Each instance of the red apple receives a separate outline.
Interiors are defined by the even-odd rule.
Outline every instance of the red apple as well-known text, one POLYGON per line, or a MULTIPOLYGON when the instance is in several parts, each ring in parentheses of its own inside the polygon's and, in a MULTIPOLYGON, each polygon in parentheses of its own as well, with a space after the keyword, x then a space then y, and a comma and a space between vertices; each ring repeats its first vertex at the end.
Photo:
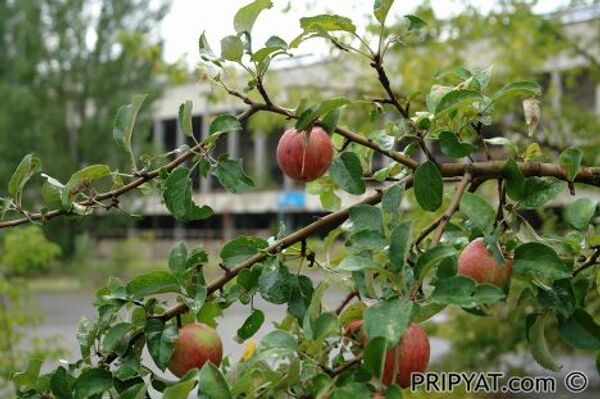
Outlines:
POLYGON ((365 332, 363 328, 363 320, 356 320, 346 325, 344 335, 349 338, 350 338, 359 343, 363 346, 365 346, 368 340, 365 332))
POLYGON ((490 283, 499 286, 503 285, 510 277, 512 272, 512 265, 510 260, 505 260, 505 264, 501 265, 497 263, 492 254, 486 247, 482 238, 477 238, 468 244, 463 250, 458 259, 458 274, 471 278, 480 283, 490 283))
POLYGON ((284 173, 294 180, 308 182, 316 179, 324 174, 328 169, 333 156, 333 146, 329 135, 320 127, 313 127, 309 133, 290 129, 286 130, 279 140, 276 152, 277 163, 284 173))
POLYGON ((395 347, 388 351, 386 356, 382 381, 386 385, 390 385, 395 382, 403 388, 407 388, 410 384, 411 374, 417 372, 424 372, 427 368, 430 356, 430 346, 427 334, 418 324, 411 323, 402 337, 400 341, 395 347), (394 379, 394 368, 395 358, 397 363, 396 368, 397 372, 394 379))
POLYGON ((183 326, 179 331, 179 336, 174 345, 174 351, 168 366, 169 370, 176 376, 181 377, 190 370, 194 368, 201 368, 208 360, 217 366, 219 366, 222 359, 222 342, 217 332, 211 327, 205 324, 199 323, 194 323, 183 326))

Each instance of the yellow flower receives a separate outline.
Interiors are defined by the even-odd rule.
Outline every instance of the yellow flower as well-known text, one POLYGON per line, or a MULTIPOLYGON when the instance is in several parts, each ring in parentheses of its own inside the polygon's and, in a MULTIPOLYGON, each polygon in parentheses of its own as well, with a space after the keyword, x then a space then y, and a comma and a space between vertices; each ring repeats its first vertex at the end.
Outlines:
POLYGON ((250 359, 253 355, 255 351, 257 344, 255 340, 249 340, 245 347, 241 357, 243 361, 246 361, 250 359))

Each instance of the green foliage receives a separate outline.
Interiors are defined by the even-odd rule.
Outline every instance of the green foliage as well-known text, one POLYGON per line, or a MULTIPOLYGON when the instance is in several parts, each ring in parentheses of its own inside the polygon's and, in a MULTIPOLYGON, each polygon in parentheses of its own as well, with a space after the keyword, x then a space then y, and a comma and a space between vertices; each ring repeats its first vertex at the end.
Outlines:
POLYGON ((9 279, 0 274, 0 390, 5 395, 12 395, 14 387, 11 382, 17 382, 25 384, 34 383, 37 377, 35 373, 39 370, 44 360, 56 359, 66 354, 58 345, 55 337, 40 339, 33 336, 25 337, 24 330, 37 327, 43 320, 43 316, 40 312, 28 286, 23 280, 13 278, 9 279), (26 371, 13 376, 18 370, 26 371), (24 345, 25 341, 29 345, 24 345))
MULTIPOLYGON (((167 10, 166 5, 161 1, 150 6, 148 0, 124 0, 115 6, 112 1, 103 0, 93 4, 76 0, 57 2, 49 0, 27 0, 3 5, 0 17, 0 38, 3 60, 0 70, 0 93, 4 104, 0 112, 0 140, 12 144, 0 147, 0 182, 6 183, 25 153, 35 152, 31 167, 37 165, 35 159, 54 159, 44 167, 46 175, 55 177, 51 182, 59 182, 84 165, 110 162, 114 170, 129 171, 131 160, 127 152, 115 150, 113 141, 109 139, 117 110, 137 93, 149 93, 148 104, 158 94, 165 83, 181 75, 181 65, 168 65, 162 61, 162 46, 156 33, 167 10)), ((61 245, 67 256, 73 249, 73 231, 90 229, 88 222, 82 225, 71 219, 63 223, 55 223, 47 228, 53 237, 62 236, 61 245)), ((148 108, 144 108, 137 117, 137 135, 131 144, 139 151, 147 146, 145 138, 149 132, 148 108)), ((15 197, 17 204, 21 199, 26 206, 37 205, 34 191, 26 190, 15 197)), ((93 226, 96 230, 105 226, 115 226, 114 218, 102 218, 93 226)), ((127 125, 119 123, 119 136, 127 147, 127 125)), ((53 201, 46 205, 55 209, 57 202, 53 201)), ((118 118, 125 123, 129 118, 118 118)))
POLYGON ((41 274, 48 271, 52 264, 61 254, 61 250, 59 246, 53 242, 47 239, 42 229, 38 226, 32 225, 14 229, 6 233, 3 238, 2 255, 1 261, 3 273, 14 276, 32 276, 41 274))
POLYGON ((442 177, 436 165, 431 161, 427 161, 418 167, 415 172, 414 181, 416 198, 420 206, 427 211, 435 211, 442 205, 443 191, 443 184, 442 177))

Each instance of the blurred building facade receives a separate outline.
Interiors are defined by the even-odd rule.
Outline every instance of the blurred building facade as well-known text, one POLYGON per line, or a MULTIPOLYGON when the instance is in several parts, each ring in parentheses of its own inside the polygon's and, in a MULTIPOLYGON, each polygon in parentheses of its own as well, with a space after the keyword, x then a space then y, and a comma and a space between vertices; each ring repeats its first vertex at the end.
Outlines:
MULTIPOLYGON (((228 134, 220 140, 215 150, 215 156, 227 152, 234 158, 243 158, 245 171, 256 181, 256 190, 243 194, 228 194, 213 177, 203 178, 195 174, 193 185, 195 201, 199 204, 207 204, 213 208, 216 215, 206 220, 184 224, 177 222, 170 216, 158 197, 147 199, 143 206, 144 218, 133 228, 137 232, 152 230, 158 239, 169 241, 180 239, 224 242, 238 235, 258 234, 269 235, 276 231, 281 220, 290 230, 305 225, 323 214, 318 196, 307 194, 303 185, 294 182, 282 174, 275 161, 275 151, 281 131, 256 131, 246 127, 239 134, 228 134)), ((153 141, 156 151, 164 152, 193 142, 185 136, 178 125, 178 108, 186 100, 193 100, 193 128, 198 141, 207 136, 211 119, 222 113, 239 111, 239 103, 217 102, 208 99, 214 98, 214 89, 209 84, 196 82, 168 89, 155 104, 153 110, 153 141)), ((574 57, 563 53, 558 53, 547 62, 543 71, 539 71, 539 79, 544 86, 544 94, 551 96, 550 102, 552 107, 559 108, 561 96, 571 97, 582 107, 600 114, 600 82, 594 80, 588 69, 590 60, 584 53, 574 57), (575 84, 566 85, 564 72, 579 69, 575 84)), ((273 75, 285 75, 285 81, 290 85, 307 82, 317 87, 322 86, 333 93, 347 89, 354 82, 346 82, 336 87, 339 60, 305 62, 301 59, 294 64, 278 68, 273 75)), ((590 21, 596 21, 600 14, 599 6, 573 10, 563 16, 567 34, 575 37, 590 36, 590 21)), ((484 51, 475 46, 467 51, 474 68, 488 67, 489 58, 484 51)), ((343 66, 347 74, 351 74, 353 68, 359 74, 360 67, 351 62, 343 66)), ((347 204, 358 201, 358 197, 342 194, 342 203, 347 204)), ((374 163, 382 167, 388 160, 378 156, 374 163)), ((592 55, 599 56, 598 48, 586 48, 592 55)), ((284 85, 278 89, 283 93, 287 90, 284 85)))

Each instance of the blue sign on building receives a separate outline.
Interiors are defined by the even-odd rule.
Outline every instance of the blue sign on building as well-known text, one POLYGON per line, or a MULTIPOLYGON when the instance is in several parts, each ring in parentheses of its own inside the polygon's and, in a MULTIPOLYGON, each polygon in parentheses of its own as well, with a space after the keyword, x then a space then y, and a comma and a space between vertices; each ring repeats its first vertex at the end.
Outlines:
POLYGON ((300 209, 305 207, 306 201, 305 191, 287 191, 282 193, 278 197, 278 208, 286 210, 289 209, 300 209))

